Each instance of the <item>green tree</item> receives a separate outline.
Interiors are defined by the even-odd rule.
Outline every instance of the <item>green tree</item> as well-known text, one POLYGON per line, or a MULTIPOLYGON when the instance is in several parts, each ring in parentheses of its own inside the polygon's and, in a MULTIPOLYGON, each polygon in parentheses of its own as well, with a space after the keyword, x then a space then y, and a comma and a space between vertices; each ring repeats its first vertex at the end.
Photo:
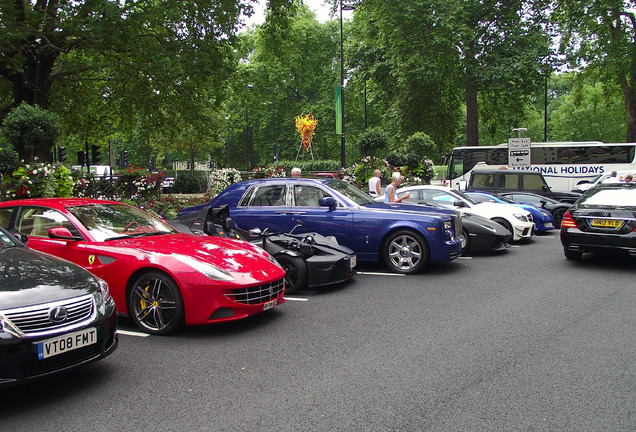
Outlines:
POLYGON ((36 156, 43 161, 52 161, 52 150, 57 141, 60 127, 58 117, 50 112, 38 107, 33 106, 23 103, 9 114, 2 125, 2 134, 9 145, 15 149, 21 159, 31 160, 36 156))
POLYGON ((576 67, 582 66, 589 70, 593 70, 605 81, 613 81, 619 85, 623 94, 626 118, 626 142, 636 142, 636 17, 633 1, 600 0, 558 0, 553 15, 554 21, 560 24, 562 33, 561 48, 571 66, 576 67))
POLYGON ((374 156, 383 157, 389 150, 390 145, 388 138, 382 129, 378 128, 372 128, 363 134, 362 138, 358 142, 358 146, 361 154, 365 156, 374 156))

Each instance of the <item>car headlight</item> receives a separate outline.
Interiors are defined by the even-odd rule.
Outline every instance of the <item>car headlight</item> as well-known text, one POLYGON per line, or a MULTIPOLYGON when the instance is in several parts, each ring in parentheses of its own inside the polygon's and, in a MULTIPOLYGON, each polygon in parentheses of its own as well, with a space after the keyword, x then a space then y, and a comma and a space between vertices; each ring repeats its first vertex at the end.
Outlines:
POLYGON ((524 222, 528 221, 528 219, 525 215, 517 213, 515 213, 514 216, 517 219, 524 222))
POLYGON ((452 228, 452 222, 449 220, 445 220, 444 223, 444 230, 451 230, 452 228))
POLYGON ((549 214, 545 211, 541 211, 541 215, 544 217, 548 217, 549 214))
POLYGON ((173 256, 180 261, 213 280, 230 281, 236 280, 228 273, 209 263, 200 261, 188 256, 177 254, 173 256))
POLYGON ((111 298, 108 285, 104 280, 97 278, 98 287, 98 291, 94 295, 96 305, 98 310, 101 314, 105 314, 106 310, 106 304, 111 298))

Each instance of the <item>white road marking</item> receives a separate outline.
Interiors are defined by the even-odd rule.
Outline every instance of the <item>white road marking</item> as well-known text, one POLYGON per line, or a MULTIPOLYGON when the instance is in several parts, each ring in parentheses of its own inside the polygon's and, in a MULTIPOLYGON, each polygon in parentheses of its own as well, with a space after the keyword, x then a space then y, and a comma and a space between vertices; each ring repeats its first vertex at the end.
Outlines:
POLYGON ((472 257, 467 257, 461 256, 456 259, 472 260, 472 257))
POLYGON ((129 336, 144 337, 148 337, 149 335, 149 334, 137 332, 122 330, 117 330, 117 333, 120 334, 129 336))
POLYGON ((308 298, 290 297, 284 296, 283 298, 287 301, 299 301, 304 302, 309 300, 308 298))
POLYGON ((357 272, 357 274, 366 275, 371 275, 390 276, 406 276, 403 274, 390 273, 374 272, 357 272))

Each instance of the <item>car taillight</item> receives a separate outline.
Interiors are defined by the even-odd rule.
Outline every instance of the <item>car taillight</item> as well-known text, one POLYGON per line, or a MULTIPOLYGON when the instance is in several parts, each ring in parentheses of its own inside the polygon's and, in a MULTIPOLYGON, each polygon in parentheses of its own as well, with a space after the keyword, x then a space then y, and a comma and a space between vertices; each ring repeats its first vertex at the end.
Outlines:
POLYGON ((564 228, 577 228, 577 226, 572 216, 568 210, 564 215, 561 223, 561 227, 564 228))

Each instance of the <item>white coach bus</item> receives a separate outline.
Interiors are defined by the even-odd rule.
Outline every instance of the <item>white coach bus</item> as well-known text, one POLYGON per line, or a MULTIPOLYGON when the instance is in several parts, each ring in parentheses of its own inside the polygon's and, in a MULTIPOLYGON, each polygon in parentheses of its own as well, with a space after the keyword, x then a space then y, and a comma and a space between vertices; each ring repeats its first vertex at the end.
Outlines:
MULTIPOLYGON (((636 143, 571 142, 538 142, 531 144, 531 166, 517 169, 532 170, 541 172, 551 188, 555 190, 570 191, 578 184, 593 181, 600 176, 611 171, 622 171, 633 170, 636 176, 636 143)), ((460 180, 468 180, 473 169, 481 167, 486 168, 508 168, 508 143, 495 146, 470 146, 454 148, 447 158, 447 184, 456 188, 460 180)))

